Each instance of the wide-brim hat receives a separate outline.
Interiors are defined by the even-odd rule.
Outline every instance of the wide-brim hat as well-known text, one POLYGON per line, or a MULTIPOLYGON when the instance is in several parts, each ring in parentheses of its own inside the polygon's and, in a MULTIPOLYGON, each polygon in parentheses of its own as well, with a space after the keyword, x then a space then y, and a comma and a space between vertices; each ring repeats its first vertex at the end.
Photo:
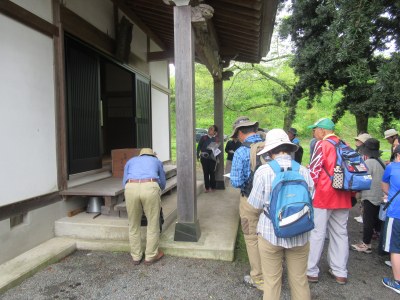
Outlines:
POLYGON ((245 116, 240 116, 242 117, 238 117, 233 124, 233 133, 231 134, 231 138, 236 138, 238 129, 242 127, 254 126, 258 126, 258 122, 256 121, 250 121, 250 119, 249 118, 245 116))
POLYGON ((363 143, 367 142, 365 141, 371 138, 373 137, 371 135, 367 133, 362 133, 364 134, 360 134, 356 137, 354 137, 354 139, 359 141, 363 143))
POLYGON ((282 129, 277 128, 271 130, 266 134, 265 143, 264 149, 258 152, 257 155, 261 155, 270 151, 276 148, 281 145, 288 145, 290 146, 292 151, 289 152, 294 152, 298 150, 299 146, 291 142, 286 132, 282 129))
POLYGON ((381 153, 379 150, 380 148, 380 141, 374 138, 369 138, 371 139, 366 140, 363 146, 360 147, 359 150, 362 155, 367 155, 365 156, 377 158, 380 157, 381 153))
POLYGON ((384 138, 386 139, 392 136, 398 135, 398 132, 394 129, 389 129, 385 131, 384 134, 384 138))
POLYGON ((156 156, 157 154, 156 152, 152 152, 154 151, 150 148, 142 148, 140 152, 139 156, 146 155, 156 156))
POLYGON ((335 129, 335 125, 332 120, 331 120, 328 118, 322 118, 318 120, 313 124, 307 127, 310 129, 319 128, 321 128, 329 130, 333 130, 335 129))

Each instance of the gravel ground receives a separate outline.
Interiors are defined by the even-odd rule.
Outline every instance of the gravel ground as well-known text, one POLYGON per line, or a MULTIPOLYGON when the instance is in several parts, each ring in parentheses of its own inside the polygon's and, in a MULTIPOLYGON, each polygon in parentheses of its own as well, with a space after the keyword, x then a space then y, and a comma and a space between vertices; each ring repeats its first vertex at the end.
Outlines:
MULTIPOLYGON (((77 251, 63 260, 44 269, 14 288, 1 295, 0 299, 153 299, 157 300, 166 299, 262 299, 262 293, 256 289, 245 286, 242 282, 243 275, 247 273, 249 268, 246 262, 228 262, 182 258, 169 256, 165 256, 162 260, 151 266, 140 265, 134 267, 127 253, 77 251)), ((396 299, 396 293, 384 287, 381 282, 383 276, 392 276, 391 269, 384 264, 385 257, 378 256, 375 251, 371 254, 357 253, 350 250, 349 265, 349 281, 347 285, 339 286, 327 273, 326 253, 324 252, 321 261, 320 283, 310 285, 313 299, 396 299)), ((361 239, 361 225, 352 218, 358 213, 354 207, 349 222, 350 244, 361 239)), ((290 299, 287 281, 285 277, 281 299, 290 299)), ((377 241, 372 245, 376 247, 377 241)))

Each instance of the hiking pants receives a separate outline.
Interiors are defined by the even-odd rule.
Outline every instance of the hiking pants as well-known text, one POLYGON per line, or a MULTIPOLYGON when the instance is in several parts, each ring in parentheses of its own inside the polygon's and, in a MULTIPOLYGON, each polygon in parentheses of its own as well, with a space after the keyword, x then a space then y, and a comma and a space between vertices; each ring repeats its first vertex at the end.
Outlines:
POLYGON ((318 266, 323 249, 326 236, 327 235, 329 239, 327 258, 328 264, 335 276, 347 278, 347 263, 349 255, 349 245, 347 227, 349 213, 349 209, 334 209, 336 210, 326 209, 314 208, 314 218, 315 228, 311 231, 310 240, 310 251, 308 261, 308 266, 307 275, 315 277, 318 277, 319 273, 319 268, 318 266))
POLYGON ((260 255, 258 245, 257 226, 260 214, 263 210, 256 209, 247 202, 247 197, 241 195, 240 200, 239 212, 241 221, 241 225, 243 233, 249 260, 250 266, 250 275, 253 280, 259 280, 263 278, 260 255))
POLYGON ((129 224, 129 239, 132 258, 137 261, 142 259, 143 254, 143 250, 141 246, 141 221, 143 210, 148 220, 145 256, 145 260, 152 260, 157 256, 158 252, 160 232, 160 225, 159 225, 161 201, 161 191, 158 182, 147 182, 145 183, 127 183, 125 186, 125 198, 129 224))
POLYGON ((309 250, 309 242, 302 246, 290 248, 284 248, 280 246, 275 246, 261 236, 259 236, 258 239, 259 248, 262 265, 264 279, 264 291, 263 300, 279 300, 281 295, 283 266, 284 259, 286 262, 288 276, 287 276, 290 288, 291 298, 293 300, 309 300, 311 299, 308 281, 306 273, 307 269, 307 262, 309 250))
POLYGON ((215 168, 216 170, 216 161, 212 159, 205 158, 201 157, 201 163, 203 171, 205 188, 207 190, 212 189, 216 189, 215 168))

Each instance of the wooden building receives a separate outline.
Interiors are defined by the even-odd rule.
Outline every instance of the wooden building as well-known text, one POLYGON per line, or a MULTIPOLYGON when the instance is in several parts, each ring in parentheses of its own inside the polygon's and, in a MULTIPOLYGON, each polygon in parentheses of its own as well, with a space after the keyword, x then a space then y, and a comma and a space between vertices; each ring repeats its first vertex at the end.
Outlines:
MULTIPOLYGON (((232 60, 256 63, 268 52, 274 23, 278 0, 219 0, 199 1, 177 0, 0 0, 0 103, 0 137, 2 141, 0 155, 0 184, 2 192, 0 199, 0 264, 53 237, 54 221, 65 216, 67 212, 83 205, 82 197, 65 197, 65 190, 111 176, 109 162, 112 149, 151 147, 157 152, 160 159, 165 162, 171 160, 170 108, 169 63, 174 63, 176 71, 178 208, 177 240, 197 240, 199 235, 196 207, 195 162, 194 61, 206 65, 214 79, 214 110, 215 122, 223 132, 222 81, 229 75, 223 72, 232 60)), ((223 188, 222 163, 218 172, 219 188, 223 188)))

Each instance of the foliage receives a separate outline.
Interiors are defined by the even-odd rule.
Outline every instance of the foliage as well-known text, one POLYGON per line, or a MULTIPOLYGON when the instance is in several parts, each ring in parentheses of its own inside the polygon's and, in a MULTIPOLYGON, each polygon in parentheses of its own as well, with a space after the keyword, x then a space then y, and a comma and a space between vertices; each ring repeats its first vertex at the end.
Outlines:
POLYGON ((225 99, 224 101, 226 108, 236 112, 247 113, 252 110, 260 109, 274 106, 282 112, 282 117, 284 121, 283 127, 287 129, 290 127, 295 117, 296 107, 299 100, 293 92, 293 88, 297 79, 289 65, 289 61, 285 55, 284 59, 278 57, 267 60, 258 65, 239 63, 235 63, 229 70, 234 72, 234 75, 225 94, 225 99))
MULTIPOLYGON (((384 106, 385 98, 373 97, 373 93, 380 91, 376 87, 379 72, 389 74, 393 67, 384 67, 384 65, 392 63, 393 59, 387 59, 380 54, 387 49, 391 42, 398 46, 399 36, 400 5, 398 1, 390 0, 328 0, 324 1, 310 0, 292 1, 292 15, 284 20, 279 32, 283 37, 290 36, 295 45, 295 55, 292 65, 299 79, 295 89, 299 95, 308 95, 308 107, 312 105, 324 89, 335 91, 342 91, 343 98, 336 105, 333 119, 336 121, 343 117, 347 109, 356 116, 358 124, 358 131, 366 131, 368 124, 368 117, 373 116, 378 112, 386 121, 394 117, 389 111, 398 111, 398 104, 384 106)), ((390 82, 381 83, 381 88, 390 82)), ((387 79, 393 83, 392 78, 387 79)))

